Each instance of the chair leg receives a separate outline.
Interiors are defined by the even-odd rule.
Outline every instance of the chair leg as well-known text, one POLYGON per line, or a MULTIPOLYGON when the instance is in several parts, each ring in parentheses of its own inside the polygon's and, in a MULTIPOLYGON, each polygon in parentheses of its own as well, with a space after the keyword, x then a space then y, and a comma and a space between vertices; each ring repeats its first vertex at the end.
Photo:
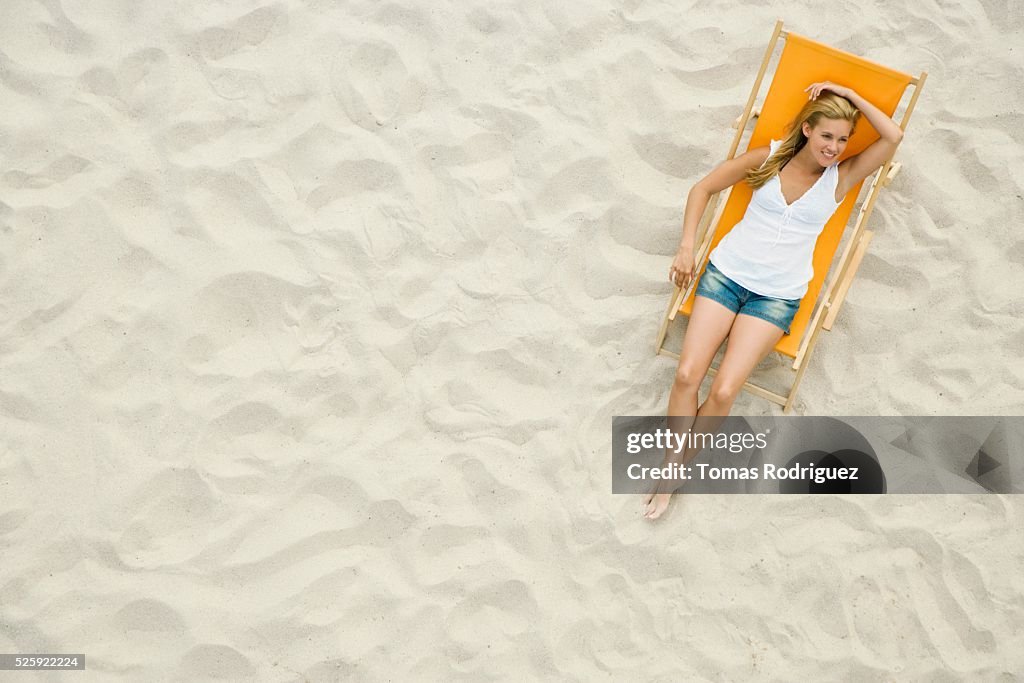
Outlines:
MULTIPOLYGON (((756 118, 760 116, 760 108, 756 107, 752 109, 749 118, 751 119, 756 118)), ((743 115, 741 114, 732 122, 731 127, 735 129, 739 128, 740 121, 743 119, 743 115)))
POLYGON ((769 64, 773 52, 779 38, 783 32, 783 20, 777 20, 771 38, 764 54, 763 60, 747 102, 739 119, 735 123, 737 133, 726 159, 734 158, 747 122, 754 107, 754 102, 769 64))
MULTIPOLYGON (((796 395, 804 373, 808 364, 810 356, 816 344, 817 339, 822 327, 823 320, 828 314, 827 310, 825 314, 818 322, 813 329, 806 349, 799 361, 799 368, 784 406, 784 413, 788 413, 795 401, 796 395)), ((823 306, 830 309, 831 303, 825 302, 823 306)))
POLYGON ((667 334, 667 330, 672 318, 672 314, 678 294, 680 288, 675 287, 674 291, 669 300, 668 308, 666 310, 659 330, 657 335, 655 355, 658 355, 662 353, 664 341, 667 334))
POLYGON ((794 404, 800 381, 799 376, 794 382, 783 406, 783 413, 787 414, 791 411, 793 404, 794 404))
POLYGON ((865 230, 860 239, 849 266, 838 288, 822 326, 826 330, 831 330, 832 326, 845 299, 847 293, 855 277, 873 235, 873 231, 865 230))
POLYGON ((900 172, 902 168, 902 162, 893 162, 888 171, 885 177, 883 182, 883 186, 887 186, 893 182, 900 172))

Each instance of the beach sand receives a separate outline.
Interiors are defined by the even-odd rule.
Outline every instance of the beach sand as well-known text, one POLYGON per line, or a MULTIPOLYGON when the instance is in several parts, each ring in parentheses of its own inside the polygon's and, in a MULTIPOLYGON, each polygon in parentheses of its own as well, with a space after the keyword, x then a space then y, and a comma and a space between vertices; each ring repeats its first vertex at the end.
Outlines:
MULTIPOLYGON (((793 412, 805 415, 1014 415, 1024 409, 1024 236, 1023 17, 1008 3, 584 3, 242 2, 222 3, 8 2, 0 15, 0 652, 84 652, 88 671, 35 675, 37 680, 827 680, 1014 681, 1024 676, 1024 543, 1021 496, 690 496, 655 525, 641 519, 637 497, 611 495, 611 417, 664 413, 675 363, 653 353, 687 191, 725 154, 776 18, 798 33, 929 79, 898 157, 905 169, 881 197, 870 223, 876 234, 835 327, 819 341, 793 412)), ((779 407, 744 393, 733 413, 776 416, 779 407)), ((782 360, 768 360, 760 373, 787 376, 782 360)))

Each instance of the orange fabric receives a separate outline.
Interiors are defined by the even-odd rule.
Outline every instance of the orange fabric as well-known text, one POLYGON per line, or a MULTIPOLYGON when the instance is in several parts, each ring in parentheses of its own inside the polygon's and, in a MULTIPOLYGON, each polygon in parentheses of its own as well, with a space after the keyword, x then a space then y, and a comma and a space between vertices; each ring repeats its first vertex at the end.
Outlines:
MULTIPOLYGON (((852 88, 891 117, 913 77, 789 32, 780 60, 749 142, 748 149, 769 145, 770 139, 783 139, 787 126, 808 99, 804 89, 812 83, 829 80, 852 88)), ((830 266, 861 189, 859 184, 852 188, 823 230, 816 243, 813 262, 814 275, 791 327, 792 334, 783 336, 775 350, 795 359, 830 266)), ((744 181, 732 188, 712 240, 711 249, 715 248, 724 235, 743 217, 753 191, 744 181)), ((863 115, 842 157, 847 158, 863 150, 879 137, 863 115)), ((690 293, 679 311, 687 315, 692 311, 694 294, 690 293)))

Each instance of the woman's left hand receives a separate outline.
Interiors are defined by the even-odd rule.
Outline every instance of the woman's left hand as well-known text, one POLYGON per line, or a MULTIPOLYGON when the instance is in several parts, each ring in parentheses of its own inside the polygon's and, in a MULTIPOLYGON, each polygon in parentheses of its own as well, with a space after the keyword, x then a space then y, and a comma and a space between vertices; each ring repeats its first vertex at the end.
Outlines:
POLYGON ((808 99, 816 99, 823 91, 829 91, 848 99, 855 93, 850 89, 828 81, 811 84, 805 90, 805 92, 811 91, 808 99))

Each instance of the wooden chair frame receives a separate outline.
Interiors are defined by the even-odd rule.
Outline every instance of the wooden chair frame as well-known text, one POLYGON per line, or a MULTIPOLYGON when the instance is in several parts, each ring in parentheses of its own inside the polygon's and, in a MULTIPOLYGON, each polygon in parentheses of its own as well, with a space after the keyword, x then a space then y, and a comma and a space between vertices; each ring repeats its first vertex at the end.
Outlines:
MULTIPOLYGON (((744 390, 783 406, 784 413, 789 413, 794 403, 798 389, 821 330, 831 330, 833 324, 873 236, 873 232, 865 229, 881 189, 892 181, 900 171, 901 164, 889 158, 874 175, 867 195, 861 205, 853 230, 831 278, 826 278, 825 290, 818 300, 807 331, 803 336, 792 367, 796 374, 787 393, 779 394, 748 380, 744 385, 744 390)), ((783 22, 778 20, 742 114, 733 125, 737 129, 726 159, 734 158, 749 122, 759 114, 753 108, 773 54, 780 40, 788 40, 790 32, 783 30, 783 22)), ((700 245, 695 254, 697 265, 695 273, 699 275, 708 256, 724 205, 719 209, 719 201, 722 193, 716 193, 711 197, 698 225, 697 236, 700 245)), ((680 355, 663 348, 669 326, 697 286, 698 277, 685 289, 675 287, 657 335, 656 353, 678 359, 680 355)), ((925 71, 917 78, 911 78, 907 87, 914 86, 914 91, 899 125, 905 132, 927 76, 925 71)), ((712 376, 717 373, 718 368, 713 366, 708 370, 712 376)))

